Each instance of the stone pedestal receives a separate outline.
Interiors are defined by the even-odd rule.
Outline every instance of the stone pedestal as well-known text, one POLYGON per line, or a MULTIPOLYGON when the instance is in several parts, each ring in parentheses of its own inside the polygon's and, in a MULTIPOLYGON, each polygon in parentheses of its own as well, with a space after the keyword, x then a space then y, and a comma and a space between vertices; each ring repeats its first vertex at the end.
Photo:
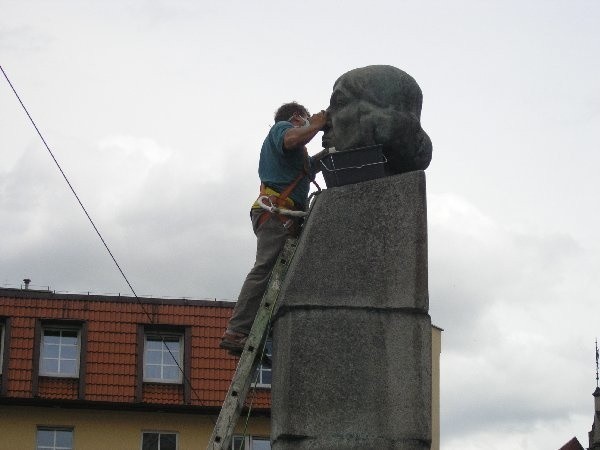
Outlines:
POLYGON ((305 227, 281 293, 274 324, 273 382, 272 387, 272 443, 275 450, 302 449, 339 450, 429 449, 431 436, 431 323, 428 313, 425 172, 417 171, 404 174, 326 190, 320 196, 305 227))

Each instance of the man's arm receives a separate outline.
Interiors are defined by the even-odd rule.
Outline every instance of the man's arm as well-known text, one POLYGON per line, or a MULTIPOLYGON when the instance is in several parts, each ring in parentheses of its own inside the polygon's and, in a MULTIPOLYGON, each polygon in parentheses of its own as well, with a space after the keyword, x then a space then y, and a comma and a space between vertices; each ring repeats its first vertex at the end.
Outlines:
POLYGON ((299 127, 291 128, 285 133, 283 145, 285 150, 292 150, 301 149, 321 130, 325 127, 327 120, 327 114, 324 110, 318 113, 313 115, 308 119, 310 123, 308 127, 299 127))

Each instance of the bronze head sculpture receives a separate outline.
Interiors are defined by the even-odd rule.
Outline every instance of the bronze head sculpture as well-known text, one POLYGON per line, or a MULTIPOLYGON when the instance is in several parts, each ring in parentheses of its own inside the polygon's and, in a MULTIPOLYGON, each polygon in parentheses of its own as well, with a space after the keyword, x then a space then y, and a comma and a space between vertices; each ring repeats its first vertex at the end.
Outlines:
POLYGON ((387 169, 390 174, 426 169, 431 161, 432 151, 431 140, 421 127, 420 118, 422 103, 421 89, 412 77, 400 69, 385 65, 375 65, 352 70, 339 77, 334 85, 328 112, 329 120, 323 136, 323 148, 335 147, 337 151, 378 144, 382 145, 383 153, 388 161, 387 169))

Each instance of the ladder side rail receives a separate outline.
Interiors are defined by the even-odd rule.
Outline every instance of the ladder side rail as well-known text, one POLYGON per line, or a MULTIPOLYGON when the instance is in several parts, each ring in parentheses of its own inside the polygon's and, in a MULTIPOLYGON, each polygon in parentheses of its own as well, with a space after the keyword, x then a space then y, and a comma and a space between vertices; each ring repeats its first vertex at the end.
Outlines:
POLYGON ((269 322, 291 260, 297 245, 297 239, 289 238, 279 256, 271 274, 268 285, 246 343, 230 386, 208 444, 207 450, 229 450, 234 430, 244 405, 247 394, 254 374, 261 361, 261 354, 269 322))

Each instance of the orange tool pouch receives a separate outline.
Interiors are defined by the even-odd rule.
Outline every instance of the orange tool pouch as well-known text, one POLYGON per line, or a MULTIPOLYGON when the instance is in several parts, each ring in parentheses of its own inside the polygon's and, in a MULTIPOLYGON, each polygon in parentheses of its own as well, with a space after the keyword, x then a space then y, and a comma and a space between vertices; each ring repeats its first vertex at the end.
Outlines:
MULTIPOLYGON (((293 210, 298 210, 292 199, 288 198, 291 193, 297 185, 306 175, 306 171, 302 170, 300 174, 293 180, 291 184, 286 187, 282 192, 277 194, 277 192, 261 183, 260 188, 260 196, 268 196, 272 204, 278 207, 293 210)), ((290 217, 280 214, 272 213, 268 211, 264 211, 264 213, 259 217, 258 226, 262 225, 265 222, 273 215, 277 216, 282 223, 287 224, 292 220, 290 217)))

